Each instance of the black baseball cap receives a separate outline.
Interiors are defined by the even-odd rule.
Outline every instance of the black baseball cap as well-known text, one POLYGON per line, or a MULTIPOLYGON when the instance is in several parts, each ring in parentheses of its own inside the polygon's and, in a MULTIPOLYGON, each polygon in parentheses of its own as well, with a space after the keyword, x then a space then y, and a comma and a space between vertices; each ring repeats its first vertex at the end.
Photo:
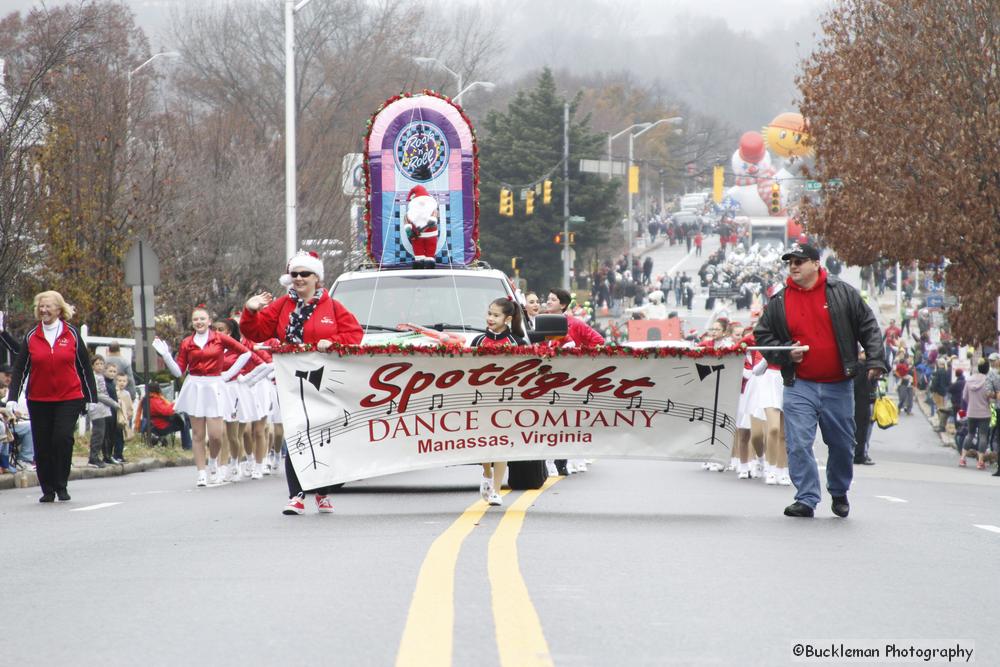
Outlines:
POLYGON ((13 370, 10 364, 0 364, 0 373, 5 374, 12 374, 13 370))
POLYGON ((793 258, 798 258, 819 261, 820 257, 819 251, 813 246, 806 244, 799 244, 797 243, 792 245, 786 253, 781 256, 782 261, 787 261, 793 258))

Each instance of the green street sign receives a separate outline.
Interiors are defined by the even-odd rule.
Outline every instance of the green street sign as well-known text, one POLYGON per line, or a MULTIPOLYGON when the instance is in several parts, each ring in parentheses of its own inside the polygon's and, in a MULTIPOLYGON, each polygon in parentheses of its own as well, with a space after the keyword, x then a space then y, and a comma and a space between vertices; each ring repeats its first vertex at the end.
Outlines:
POLYGON ((838 178, 831 178, 833 179, 828 179, 827 184, 828 187, 837 188, 842 187, 843 183, 842 179, 838 178))
POLYGON ((568 219, 568 223, 573 224, 581 224, 586 222, 586 218, 581 216, 570 216, 568 219))
POLYGON ((805 182, 804 189, 807 191, 817 191, 821 190, 822 184, 818 181, 812 180, 808 180, 805 182))

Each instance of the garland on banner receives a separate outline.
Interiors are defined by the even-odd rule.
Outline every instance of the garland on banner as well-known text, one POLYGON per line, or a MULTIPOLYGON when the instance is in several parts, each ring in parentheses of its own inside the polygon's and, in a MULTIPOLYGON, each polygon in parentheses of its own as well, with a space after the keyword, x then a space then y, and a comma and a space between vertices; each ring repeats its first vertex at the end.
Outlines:
MULTIPOLYGON (((443 357, 508 357, 513 356, 599 358, 623 357, 640 359, 655 358, 718 358, 745 354, 747 344, 726 348, 681 348, 671 347, 649 348, 635 348, 612 345, 586 348, 559 348, 542 345, 468 348, 456 345, 421 346, 392 344, 378 345, 344 345, 334 342, 327 352, 343 357, 389 355, 443 357)), ((290 354, 318 351, 314 344, 284 344, 270 348, 273 353, 290 354)))
MULTIPOLYGON (((368 147, 375 119, 386 107, 399 100, 416 96, 412 93, 402 92, 384 101, 369 118, 366 124, 366 130, 363 142, 363 176, 365 188, 365 204, 364 219, 367 237, 366 250, 368 257, 377 264, 381 264, 380 260, 373 255, 371 244, 372 240, 371 221, 371 185, 368 147)), ((428 89, 423 89, 420 94, 438 98, 448 103, 455 108, 468 127, 472 136, 474 205, 474 222, 472 239, 476 249, 475 259, 481 257, 481 250, 479 242, 479 219, 480 215, 479 186, 480 181, 479 150, 475 129, 470 119, 459 104, 447 96, 428 89)))

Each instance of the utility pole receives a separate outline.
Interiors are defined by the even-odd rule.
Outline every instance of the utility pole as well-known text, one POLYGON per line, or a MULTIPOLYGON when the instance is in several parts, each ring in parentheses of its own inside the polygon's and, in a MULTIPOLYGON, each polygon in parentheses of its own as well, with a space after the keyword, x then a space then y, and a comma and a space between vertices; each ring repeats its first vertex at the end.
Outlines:
POLYGON ((564 216, 563 237, 563 289, 570 291, 570 258, 569 225, 570 210, 569 205, 569 105, 567 101, 564 105, 564 139, 563 162, 564 192, 564 203, 563 212, 564 216))

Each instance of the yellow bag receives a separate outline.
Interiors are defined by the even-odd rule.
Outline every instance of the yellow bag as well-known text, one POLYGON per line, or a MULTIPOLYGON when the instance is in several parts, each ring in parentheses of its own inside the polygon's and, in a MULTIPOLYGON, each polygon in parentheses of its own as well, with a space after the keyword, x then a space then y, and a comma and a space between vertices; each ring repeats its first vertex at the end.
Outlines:
POLYGON ((898 408, 894 402, 884 394, 880 392, 874 403, 872 414, 872 421, 876 423, 880 429, 887 429, 898 424, 898 408))

